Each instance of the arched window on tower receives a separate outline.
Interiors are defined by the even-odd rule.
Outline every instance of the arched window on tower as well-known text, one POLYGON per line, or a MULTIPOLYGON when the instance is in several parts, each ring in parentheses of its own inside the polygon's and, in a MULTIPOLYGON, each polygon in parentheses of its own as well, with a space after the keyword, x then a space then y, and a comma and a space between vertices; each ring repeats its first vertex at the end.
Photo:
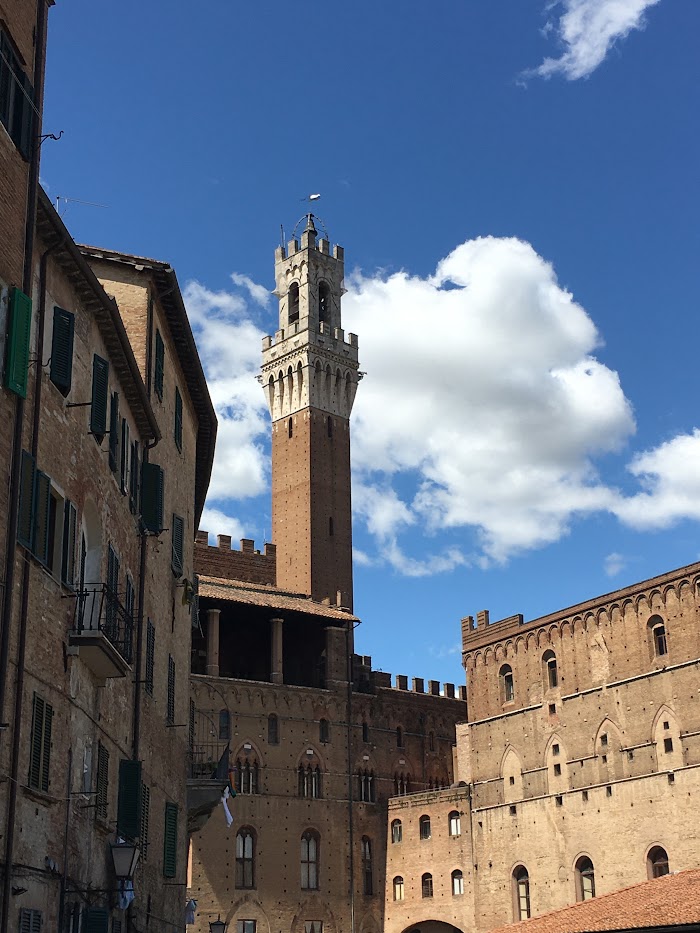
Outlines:
POLYGON ((428 873, 422 874, 421 883, 421 892, 423 898, 433 898, 433 879, 432 874, 428 873))
POLYGON ((398 748, 404 748, 404 735, 403 730, 401 726, 396 726, 396 744, 398 748))
POLYGON ((581 856, 577 861, 575 865, 576 896, 578 901, 584 901, 595 897, 595 876, 593 863, 590 858, 586 856, 581 856))
POLYGON ((521 865, 515 868, 512 875, 512 883, 513 903, 514 921, 527 920, 531 916, 529 874, 525 866, 521 865))
POLYGON ((320 842, 318 834, 311 830, 307 830, 302 834, 301 841, 301 888, 305 890, 318 890, 319 886, 318 872, 319 866, 319 854, 320 842))
POLYGON ((230 739, 230 715, 228 710, 220 710, 219 715, 219 740, 226 740, 230 739))
POLYGON ((426 840, 431 838, 431 823, 430 816, 424 815, 419 818, 419 836, 421 840, 426 840))
POLYGON ((279 720, 277 714, 270 714, 268 717, 268 744, 275 745, 279 744, 279 720))
POLYGON ((543 675, 546 690, 553 689, 558 686, 558 675, 557 662, 555 654, 553 650, 547 650, 542 657, 543 675))
POLYGON ((450 811, 448 817, 449 833, 451 837, 457 837, 461 835, 461 820, 459 811, 450 811))
POLYGON ((514 680, 511 665, 505 664, 501 666, 499 673, 501 700, 502 704, 514 701, 514 680))
POLYGON ((319 322, 324 323, 328 323, 330 320, 330 287, 325 281, 321 281, 319 285, 319 322))
POLYGON ((374 803, 376 800, 375 779, 374 771, 366 768, 358 770, 357 774, 358 782, 358 799, 363 802, 370 802, 374 803))
POLYGON ((652 659, 662 657, 668 654, 668 639, 664 621, 659 615, 653 615, 648 622, 648 627, 650 644, 652 659))
POLYGON ((363 836, 361 842, 362 867, 363 883, 363 893, 366 895, 373 895, 373 879, 372 848, 371 841, 367 836, 363 836))
POLYGON ((392 844, 397 844, 402 842, 402 823, 400 819, 394 819, 391 824, 391 840, 392 844))
POLYGON ((299 284, 295 282, 290 285, 288 296, 288 322, 290 325, 299 321, 299 284))
POLYGON ((396 876, 393 880, 393 896, 395 901, 404 901, 404 880, 402 876, 396 876))
POLYGON ((236 789, 237 793, 246 794, 258 794, 258 764, 255 759, 251 760, 238 758, 236 762, 235 772, 236 780, 236 789))
POLYGON ((248 827, 242 827, 236 835, 236 851, 235 884, 236 888, 254 888, 255 884, 255 836, 253 830, 248 827))
POLYGON ((332 438, 333 436, 333 422, 332 418, 328 415, 327 422, 327 434, 328 438, 332 438))
POLYGON ((460 896, 464 894, 464 882, 463 873, 461 870, 457 869, 451 873, 452 885, 452 896, 460 896))
POLYGON ((650 850, 647 856, 647 872, 649 880, 669 874, 669 859, 666 850, 660 846, 653 846, 650 850))
POLYGON ((298 770, 299 796, 311 799, 320 799, 322 796, 322 776, 320 768, 318 764, 309 763, 306 765, 300 764, 298 770))
POLYGON ((410 792, 410 774, 407 773, 403 772, 395 772, 394 783, 395 796, 404 796, 410 792))

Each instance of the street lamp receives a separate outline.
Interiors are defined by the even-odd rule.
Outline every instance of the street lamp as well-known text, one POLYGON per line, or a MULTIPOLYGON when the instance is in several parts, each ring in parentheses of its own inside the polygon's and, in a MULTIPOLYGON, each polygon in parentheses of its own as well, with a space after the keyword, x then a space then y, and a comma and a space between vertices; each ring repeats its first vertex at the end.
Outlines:
POLYGON ((140 856, 140 852, 139 848, 136 844, 120 840, 110 844, 112 856, 116 877, 121 880, 132 879, 140 856))
POLYGON ((210 921, 209 925, 210 933, 226 933, 227 925, 225 921, 222 921, 219 914, 217 921, 210 921))

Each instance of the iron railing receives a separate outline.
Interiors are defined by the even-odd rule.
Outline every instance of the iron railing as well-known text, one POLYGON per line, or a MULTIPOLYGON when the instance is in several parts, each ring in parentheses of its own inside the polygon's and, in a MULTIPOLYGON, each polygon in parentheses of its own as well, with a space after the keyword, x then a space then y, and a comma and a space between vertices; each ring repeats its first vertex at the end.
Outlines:
POLYGON ((105 583, 87 585, 76 593, 76 606, 74 624, 74 630, 78 636, 100 631, 127 663, 131 665, 133 658, 133 636, 134 622, 132 613, 121 603, 116 593, 105 583))
POLYGON ((221 735, 218 711, 206 711, 191 709, 189 729, 189 774, 191 778, 201 780, 227 780, 229 759, 229 741, 226 735, 221 735))

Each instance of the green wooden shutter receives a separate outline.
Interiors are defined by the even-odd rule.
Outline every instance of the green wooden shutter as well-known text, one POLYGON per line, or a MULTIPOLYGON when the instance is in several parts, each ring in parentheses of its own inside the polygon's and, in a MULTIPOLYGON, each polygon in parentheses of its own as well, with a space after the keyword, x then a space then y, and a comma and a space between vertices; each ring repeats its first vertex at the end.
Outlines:
POLYGON ((163 529, 164 474, 161 467, 154 463, 144 462, 142 469, 141 500, 142 519, 145 528, 149 531, 159 534, 163 529))
POLYGON ((93 368, 92 391, 90 423, 90 430, 101 443, 106 431, 106 423, 109 371, 109 362, 95 354, 93 358, 93 368))
POLYGON ((32 302, 30 298, 17 288, 13 288, 10 295, 7 355, 5 374, 5 386, 22 398, 26 398, 27 390, 30 337, 31 332, 32 302))
POLYGON ((139 839, 140 843, 141 858, 144 862, 148 856, 149 833, 150 799, 150 789, 146 784, 142 784, 141 807, 141 823, 139 839))
POLYGON ((173 513, 172 520, 172 544, 171 567, 175 576, 180 577, 183 575, 183 558, 184 536, 184 519, 173 513))
POLYGON ((164 344, 159 330, 156 330, 155 343, 155 364, 154 387, 156 393, 161 401, 162 400, 163 392, 164 362, 164 344))
POLYGON ((52 348, 50 366, 50 379, 65 397, 69 393, 72 382, 72 373, 75 317, 73 313, 54 306, 52 348))
POLYGON ((145 689, 152 697, 154 686, 154 669, 155 647, 156 636, 155 627, 150 619, 148 619, 147 628, 147 640, 145 680, 145 689))
POLYGON ((21 457, 19 507, 17 537, 18 542, 31 550, 34 517, 35 460, 27 451, 22 451, 21 457))
POLYGON ((44 472, 37 471, 35 477, 34 504, 34 514, 32 550, 38 560, 47 566, 49 559, 49 525, 50 497, 50 479, 44 472))
POLYGON ((109 933, 109 908, 89 907, 85 909, 83 929, 85 933, 109 933))
POLYGON ((62 549, 62 563, 61 574, 62 582, 72 588, 75 584, 75 560, 77 525, 77 512, 73 503, 66 499, 64 510, 63 542, 62 549))
POLYGON ((177 804, 168 802, 165 806, 164 835, 163 875, 168 878, 175 877, 177 869, 177 836, 178 808, 177 804))
POLYGON ((175 413, 174 436, 175 442, 178 449, 180 452, 182 449, 182 423, 183 413, 182 398, 179 390, 176 386, 175 393, 175 413))
POLYGON ((117 834, 132 840, 139 836, 141 825, 142 775, 142 762, 127 760, 120 760, 119 775, 118 808, 117 821, 117 834))
POLYGON ((131 448, 130 443, 130 433, 128 423, 124 417, 121 424, 121 448, 120 471, 120 488, 124 495, 127 491, 130 479, 129 474, 129 461, 131 448))
POLYGON ((109 467, 113 473, 117 473, 118 461, 119 439, 119 397, 117 392, 112 392, 110 400, 110 414, 109 439, 109 467))
POLYGON ((101 742, 98 742, 97 770, 96 787, 96 816, 105 820, 108 815, 108 795, 109 773, 109 752, 101 742))
POLYGON ((172 656, 169 654, 168 665, 167 700, 166 717, 168 723, 174 723, 175 719, 175 662, 172 656))
POLYGON ((131 446, 131 457, 129 483, 129 506, 132 513, 137 514, 139 507, 140 464, 139 449, 139 441, 134 441, 131 446))

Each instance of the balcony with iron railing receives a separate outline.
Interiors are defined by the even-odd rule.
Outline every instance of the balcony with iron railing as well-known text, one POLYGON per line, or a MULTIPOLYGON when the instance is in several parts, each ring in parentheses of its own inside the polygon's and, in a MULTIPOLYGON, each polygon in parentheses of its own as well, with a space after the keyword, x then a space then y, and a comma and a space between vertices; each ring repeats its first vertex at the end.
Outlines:
POLYGON ((229 741, 226 734, 221 734, 221 721, 217 721, 217 713, 213 711, 203 711, 192 708, 190 712, 188 760, 188 832, 195 832, 202 828, 219 802, 229 777, 229 741))
POLYGON ((76 649, 80 657, 100 680, 125 676, 130 669, 133 657, 133 635, 134 623, 132 611, 122 604, 117 593, 105 583, 86 585, 75 594, 76 600, 73 629, 69 637, 69 644, 76 649))

